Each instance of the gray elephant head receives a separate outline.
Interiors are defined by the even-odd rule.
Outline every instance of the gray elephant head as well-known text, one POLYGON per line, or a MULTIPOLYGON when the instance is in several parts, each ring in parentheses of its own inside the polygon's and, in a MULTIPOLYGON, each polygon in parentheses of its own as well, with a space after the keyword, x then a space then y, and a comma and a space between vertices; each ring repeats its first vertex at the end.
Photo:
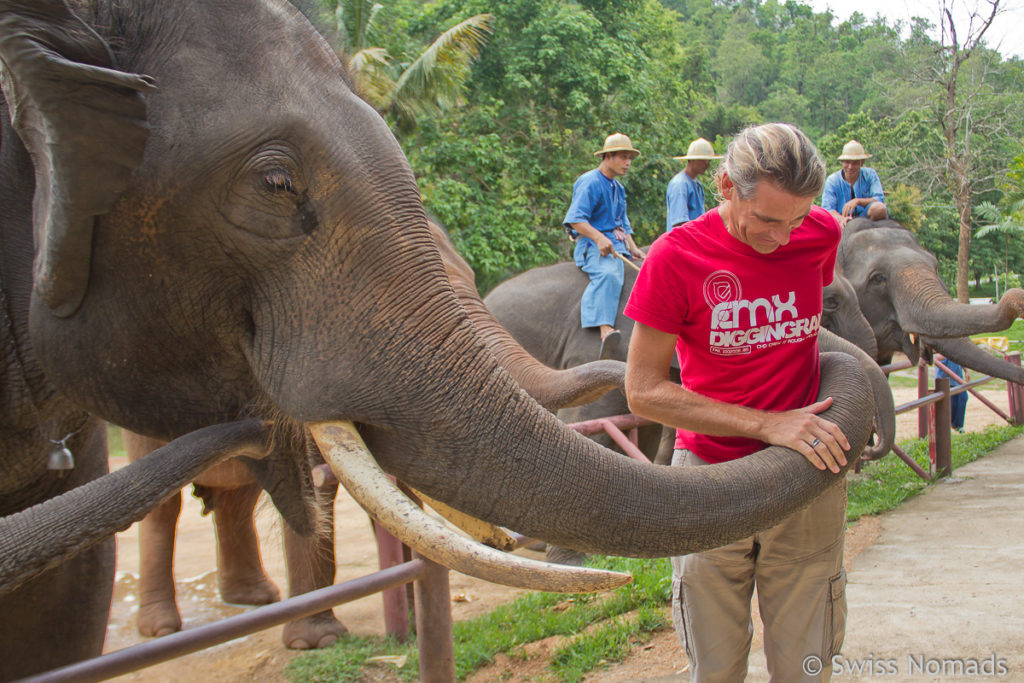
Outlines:
POLYGON ((873 329, 878 348, 877 359, 883 363, 889 363, 894 352, 901 351, 916 363, 921 354, 936 349, 965 366, 997 377, 1019 382, 1024 381, 1024 371, 982 351, 964 339, 968 335, 1005 330, 1024 310, 1024 290, 1010 288, 998 303, 989 305, 967 305, 954 301, 938 275, 936 257, 918 243, 912 232, 891 220, 873 222, 866 219, 855 219, 845 227, 836 266, 853 286, 863 313, 873 329))
MULTIPOLYGON (((768 449, 720 470, 659 468, 617 458, 566 428, 526 394, 502 368, 454 292, 427 224, 415 179, 387 125, 351 90, 337 57, 300 13, 283 0, 138 2, 34 0, 0 0, 0 58, 7 107, 0 184, 5 190, 0 218, 5 258, 2 277, 14 324, 4 342, 14 344, 37 397, 59 397, 60 403, 165 441, 249 415, 273 422, 275 438, 299 455, 308 425, 337 421, 354 422, 382 468, 420 491, 474 516, 553 542, 591 552, 639 556, 672 555, 721 544, 777 522, 837 481, 786 449, 768 449)), ((42 523, 56 529, 68 517, 106 534, 132 521, 98 503, 122 495, 114 485, 83 496, 68 495, 0 522, 0 592, 27 579, 20 565, 8 561, 42 523)), ((872 399, 858 365, 840 357, 825 363, 822 390, 837 398, 829 414, 859 451, 867 438, 872 399)), ((34 498, 5 483, 3 509, 34 498)), ((32 414, 24 395, 4 395, 5 407, 32 414)), ((166 492, 181 486, 180 479, 167 479, 166 492)))

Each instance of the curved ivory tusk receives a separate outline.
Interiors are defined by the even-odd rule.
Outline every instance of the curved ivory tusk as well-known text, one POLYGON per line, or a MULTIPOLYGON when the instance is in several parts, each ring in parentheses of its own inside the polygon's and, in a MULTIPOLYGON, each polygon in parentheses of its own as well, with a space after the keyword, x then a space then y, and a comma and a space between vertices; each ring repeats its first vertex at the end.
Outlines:
POLYGON ((356 501, 396 537, 428 559, 465 574, 495 583, 523 588, 555 592, 594 592, 612 589, 628 583, 632 578, 629 574, 545 563, 503 553, 460 536, 426 514, 396 487, 379 467, 351 422, 327 422, 308 425, 314 439, 332 470, 356 501))
POLYGON ((410 488, 410 492, 420 499, 446 520, 460 529, 478 542, 501 551, 511 551, 516 549, 517 543, 513 537, 500 527, 470 516, 416 490, 410 488))

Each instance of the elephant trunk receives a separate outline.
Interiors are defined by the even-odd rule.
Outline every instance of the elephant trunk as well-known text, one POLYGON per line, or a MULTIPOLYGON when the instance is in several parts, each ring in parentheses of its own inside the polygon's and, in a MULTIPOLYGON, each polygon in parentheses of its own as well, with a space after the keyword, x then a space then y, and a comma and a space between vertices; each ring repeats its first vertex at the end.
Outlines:
POLYGON ((908 333, 938 338, 964 337, 983 332, 995 332, 1007 329, 1016 318, 1024 314, 1024 290, 1015 288, 1006 291, 998 303, 986 305, 961 304, 952 299, 934 272, 921 266, 904 269, 897 273, 893 289, 892 299, 902 329, 908 333))
POLYGON ((855 357, 870 381, 875 405, 874 427, 877 438, 875 443, 867 447, 864 452, 865 457, 872 460, 880 458, 887 454, 895 443, 896 431, 895 408, 891 388, 888 382, 888 378, 872 357, 856 345, 826 330, 820 330, 819 335, 819 349, 824 352, 842 352, 855 357))
POLYGON ((141 519, 151 510, 183 487, 203 470, 224 459, 237 455, 259 456, 266 453, 267 433, 263 422, 250 420, 230 424, 204 428, 176 440, 136 462, 58 497, 0 519, 0 595, 4 595, 29 580, 141 519))
POLYGON ((428 221, 427 226, 439 248, 446 273, 456 295, 479 334, 481 339, 494 355, 499 363, 528 394, 550 411, 590 403, 613 389, 624 387, 625 364, 619 361, 596 361, 564 370, 556 370, 545 365, 529 354, 495 318, 482 301, 475 285, 475 273, 455 249, 444 229, 432 221, 428 221))
POLYGON ((931 348, 966 368, 1009 381, 1024 384, 1024 368, 1010 363, 993 356, 979 347, 967 338, 945 339, 937 339, 925 336, 922 341, 931 348))
MULTIPOLYGON (((785 448, 771 447, 734 462, 706 468, 671 468, 642 463, 620 456, 573 432, 537 405, 493 361, 476 374, 480 385, 460 388, 460 397, 446 397, 456 409, 445 420, 445 430, 421 430, 440 435, 429 443, 420 432, 397 432, 405 427, 363 426, 363 437, 383 468, 422 492, 468 514, 559 545, 593 553, 647 557, 676 555, 714 547, 768 527, 805 505, 843 477, 814 469, 803 457, 785 448)), ((833 396, 836 402, 823 416, 837 423, 851 441, 850 467, 868 439, 874 410, 871 389, 857 361, 843 354, 825 354, 822 359, 821 396, 833 396)), ((484 355, 442 358, 435 365, 478 363, 484 355)), ((455 333, 449 339, 453 350, 468 347, 455 333)))

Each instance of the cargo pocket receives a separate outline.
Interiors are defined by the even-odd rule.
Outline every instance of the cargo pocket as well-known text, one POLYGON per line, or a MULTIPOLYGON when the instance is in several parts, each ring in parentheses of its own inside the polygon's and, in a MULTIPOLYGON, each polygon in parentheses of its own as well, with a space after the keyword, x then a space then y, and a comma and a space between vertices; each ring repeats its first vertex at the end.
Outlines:
POLYGON ((822 659, 827 661, 840 652, 844 640, 847 612, 847 605, 845 595, 845 591, 847 579, 845 568, 842 568, 837 575, 829 579, 828 603, 826 607, 824 651, 826 656, 822 659))

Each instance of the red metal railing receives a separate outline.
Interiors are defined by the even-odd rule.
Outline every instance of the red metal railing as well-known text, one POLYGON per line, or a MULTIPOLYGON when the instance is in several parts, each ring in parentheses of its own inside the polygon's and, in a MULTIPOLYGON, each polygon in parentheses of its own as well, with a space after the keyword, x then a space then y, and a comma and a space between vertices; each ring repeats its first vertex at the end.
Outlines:
MULTIPOLYGON (((1004 412, 974 388, 996 379, 987 375, 969 382, 957 373, 952 372, 943 362, 943 356, 936 356, 933 362, 958 384, 950 389, 950 378, 936 379, 934 389, 929 388, 928 370, 929 366, 922 361, 917 364, 918 399, 896 407, 896 415, 914 410, 918 410, 918 436, 929 439, 930 471, 926 471, 894 443, 892 452, 922 478, 928 480, 948 475, 952 472, 950 401, 951 396, 967 391, 987 407, 1009 423, 1017 425, 1024 424, 1024 386, 1006 381, 1010 415, 1004 412)), ((886 374, 913 367, 909 360, 881 367, 886 374)), ((1007 362, 1020 366, 1020 353, 1015 351, 1003 355, 1007 362)))

